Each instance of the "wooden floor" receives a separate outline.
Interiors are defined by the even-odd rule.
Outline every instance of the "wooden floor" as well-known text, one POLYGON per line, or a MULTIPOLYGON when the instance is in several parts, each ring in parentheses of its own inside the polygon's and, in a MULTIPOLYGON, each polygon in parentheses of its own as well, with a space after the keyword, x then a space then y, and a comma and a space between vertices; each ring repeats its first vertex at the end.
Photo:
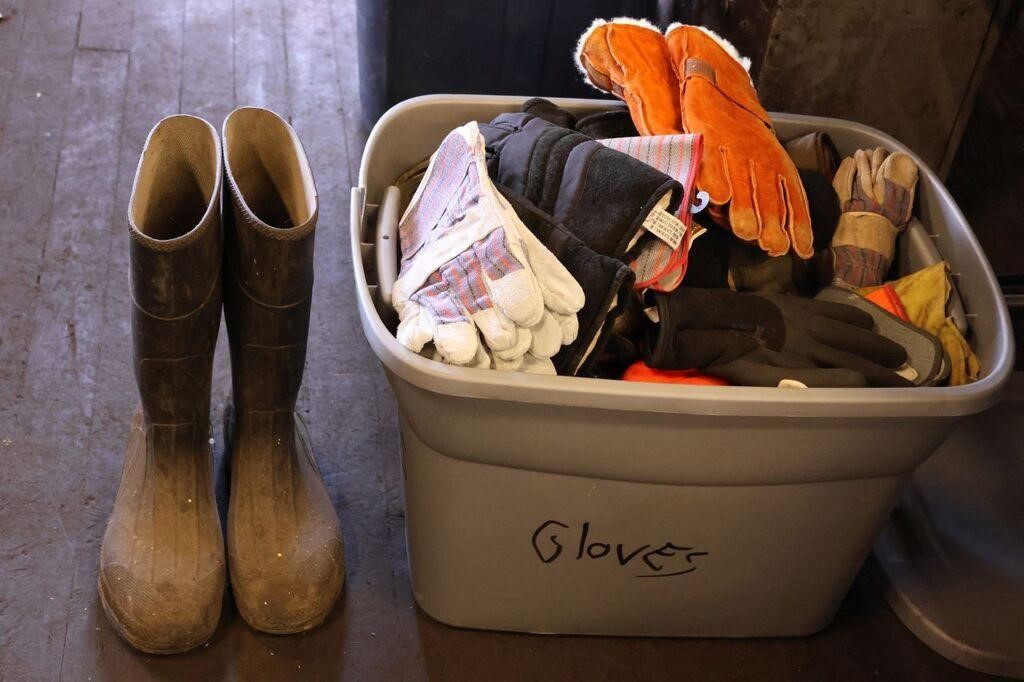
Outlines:
MULTIPOLYGON (((138 0, 53 0, 0 0, 0 266, 0 679, 351 679, 355 680, 480 679, 663 679, 950 680, 976 677, 932 653, 901 626, 879 597, 870 566, 862 573, 833 626, 817 637, 783 640, 670 640, 527 636, 453 630, 420 613, 411 596, 404 544, 404 520, 395 403, 357 324, 346 240, 348 198, 363 144, 357 98, 353 0, 138 0), (306 144, 322 199, 316 259, 316 286, 308 362, 300 406, 311 426, 316 452, 344 526, 349 566, 345 600, 324 626, 303 636, 265 636, 248 629, 227 602, 216 637, 198 652, 166 658, 138 655, 116 637, 101 612, 96 593, 97 552, 119 477, 123 446, 137 395, 131 369, 125 208, 137 159, 148 131, 164 115, 187 111, 219 124, 233 107, 248 104, 271 107, 289 118, 306 144)), ((224 339, 222 335, 212 395, 216 425, 230 388, 224 339)), ((223 459, 220 432, 215 426, 219 470, 223 459)))

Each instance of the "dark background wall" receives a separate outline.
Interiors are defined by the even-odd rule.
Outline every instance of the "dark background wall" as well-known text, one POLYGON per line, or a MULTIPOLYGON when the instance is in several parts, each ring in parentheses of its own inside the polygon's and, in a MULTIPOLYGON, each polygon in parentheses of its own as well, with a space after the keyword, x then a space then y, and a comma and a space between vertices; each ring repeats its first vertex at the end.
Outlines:
POLYGON ((572 59, 578 38, 595 17, 635 16, 658 21, 656 0, 588 0, 577 2, 553 0, 493 0, 486 2, 467 0, 357 0, 360 65, 360 87, 364 115, 370 124, 392 104, 414 96, 431 93, 475 93, 581 97, 600 96, 582 81, 572 59))
POLYGON ((994 47, 991 59, 984 71, 970 117, 950 169, 947 184, 970 221, 997 273, 1024 275, 1024 74, 1024 3, 1016 2, 994 47))

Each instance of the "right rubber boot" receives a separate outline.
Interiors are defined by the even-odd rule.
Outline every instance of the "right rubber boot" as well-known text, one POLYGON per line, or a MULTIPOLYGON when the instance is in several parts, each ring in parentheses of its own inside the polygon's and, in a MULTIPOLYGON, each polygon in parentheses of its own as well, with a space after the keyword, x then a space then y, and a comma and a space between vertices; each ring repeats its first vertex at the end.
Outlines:
POLYGON ((230 493, 227 526, 228 563, 235 605, 246 622, 257 630, 275 635, 307 631, 323 622, 341 596, 344 580, 344 553, 340 524, 315 460, 308 431, 295 409, 305 364, 313 288, 315 231, 319 205, 312 173, 299 138, 289 124, 269 110, 245 106, 230 113, 223 125, 226 182, 224 202, 225 238, 225 318, 232 360, 232 405, 225 415, 225 444, 230 470, 230 493))
POLYGON ((131 423, 121 481, 100 551, 99 594, 110 623, 129 644, 143 652, 161 654, 177 653, 199 646, 212 636, 219 620, 226 575, 223 537, 215 503, 209 417, 213 358, 221 315, 221 270, 223 247, 220 208, 222 168, 220 143, 216 130, 203 119, 181 115, 165 118, 150 132, 136 174, 128 210, 130 241, 134 370, 142 404, 131 423))

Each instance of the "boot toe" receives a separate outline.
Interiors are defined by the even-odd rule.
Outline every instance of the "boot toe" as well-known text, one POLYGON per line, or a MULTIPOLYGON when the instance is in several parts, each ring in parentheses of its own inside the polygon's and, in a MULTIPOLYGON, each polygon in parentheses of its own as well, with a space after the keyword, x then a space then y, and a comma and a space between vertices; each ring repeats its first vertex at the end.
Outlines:
POLYGON ((259 631, 275 634, 288 634, 309 630, 323 622, 332 610, 342 590, 344 579, 343 543, 336 536, 311 549, 301 549, 288 553, 271 552, 256 566, 249 565, 248 570, 240 571, 238 561, 232 561, 232 587, 239 612, 250 626, 259 631))
POLYGON ((111 622, 122 637, 134 647, 146 653, 161 654, 178 653, 200 646, 211 638, 216 630, 222 603, 224 584, 223 565, 193 580, 152 581, 124 567, 114 566, 101 568, 99 579, 99 592, 102 604, 111 622))

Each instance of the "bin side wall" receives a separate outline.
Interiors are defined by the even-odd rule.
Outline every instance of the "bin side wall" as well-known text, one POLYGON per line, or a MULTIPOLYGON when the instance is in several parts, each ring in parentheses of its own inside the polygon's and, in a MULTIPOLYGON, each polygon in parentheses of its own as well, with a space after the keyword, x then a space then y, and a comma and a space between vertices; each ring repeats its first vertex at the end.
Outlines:
POLYGON ((727 486, 659 485, 535 472, 456 460, 428 448, 403 424, 403 465, 406 477, 407 535, 414 592, 420 605, 434 618, 457 626, 533 632, 623 635, 778 636, 809 634, 827 625, 860 566, 903 481, 903 476, 795 485, 727 486))
POLYGON ((769 485, 903 475, 917 466, 943 442, 955 422, 954 418, 864 419, 837 411, 836 418, 734 417, 655 413, 625 409, 619 411, 545 405, 445 395, 417 387, 387 372, 409 429, 427 446, 453 458, 527 470, 646 482, 713 485, 769 485))

